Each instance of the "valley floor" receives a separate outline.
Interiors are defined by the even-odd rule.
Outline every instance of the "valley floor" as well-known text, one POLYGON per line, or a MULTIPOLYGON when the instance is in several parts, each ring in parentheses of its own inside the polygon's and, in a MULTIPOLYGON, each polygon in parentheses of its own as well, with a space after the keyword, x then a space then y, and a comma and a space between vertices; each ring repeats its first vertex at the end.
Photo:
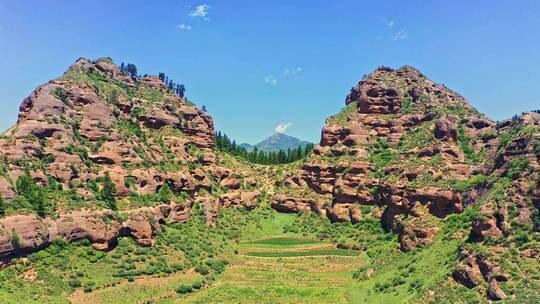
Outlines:
POLYGON ((263 223, 264 227, 239 242, 228 252, 221 257, 230 263, 224 272, 212 284, 185 294, 180 294, 175 291, 180 284, 189 285, 201 280, 202 276, 192 271, 165 277, 136 279, 132 282, 123 282, 117 285, 96 290, 88 294, 79 289, 69 297, 73 303, 252 303, 351 303, 351 290, 354 283, 352 277, 353 271, 361 266, 362 258, 357 251, 336 248, 333 244, 322 242, 312 237, 295 234, 283 234, 283 226, 294 222, 295 215, 287 214, 276 214, 272 221, 263 223))
MULTIPOLYGON (((366 220, 360 223, 332 223, 327 219, 314 214, 282 214, 265 206, 252 211, 230 208, 222 210, 214 225, 208 226, 196 209, 189 223, 164 225, 153 247, 140 247, 130 238, 122 238, 115 249, 107 253, 95 250, 87 243, 55 243, 42 251, 14 261, 12 265, 0 271, 0 303, 150 304, 209 303, 372 303, 488 303, 482 294, 453 281, 450 276, 463 237, 470 221, 466 213, 450 217, 431 246, 409 252, 400 251, 394 235, 384 232, 378 222, 366 220)), ((518 296, 500 301, 504 303, 524 303, 518 299, 532 299, 531 303, 538 299, 537 292, 533 287, 517 287, 518 296)), ((519 264, 521 270, 533 269, 537 264, 533 261, 519 264)))

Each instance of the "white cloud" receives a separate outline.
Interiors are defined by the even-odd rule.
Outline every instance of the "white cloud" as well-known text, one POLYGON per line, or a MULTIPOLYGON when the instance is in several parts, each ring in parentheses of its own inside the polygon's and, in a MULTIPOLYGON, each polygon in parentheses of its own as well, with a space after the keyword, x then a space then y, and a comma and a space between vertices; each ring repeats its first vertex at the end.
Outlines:
POLYGON ((284 69, 286 70, 282 73, 286 76, 296 79, 298 78, 302 71, 302 68, 300 67, 295 67, 297 68, 289 69, 284 69))
POLYGON ((197 5, 194 10, 189 13, 189 16, 194 17, 199 17, 205 20, 210 20, 209 15, 209 10, 212 8, 207 4, 199 4, 201 5, 197 5))
POLYGON ((392 38, 392 40, 396 41, 399 40, 403 40, 408 38, 408 34, 405 30, 401 30, 401 31, 396 32, 392 38))
POLYGON ((277 85, 278 81, 275 77, 271 75, 267 75, 264 79, 265 82, 273 85, 277 85))
POLYGON ((184 24, 180 24, 176 26, 178 27, 176 28, 183 30, 191 30, 192 28, 192 26, 190 25, 184 24))
POLYGON ((393 27, 395 24, 396 23, 392 20, 388 22, 388 26, 391 27, 393 27))
POLYGON ((279 126, 276 126, 275 131, 278 133, 284 133, 288 128, 292 126, 292 123, 288 122, 290 123, 282 123, 277 125, 279 126))

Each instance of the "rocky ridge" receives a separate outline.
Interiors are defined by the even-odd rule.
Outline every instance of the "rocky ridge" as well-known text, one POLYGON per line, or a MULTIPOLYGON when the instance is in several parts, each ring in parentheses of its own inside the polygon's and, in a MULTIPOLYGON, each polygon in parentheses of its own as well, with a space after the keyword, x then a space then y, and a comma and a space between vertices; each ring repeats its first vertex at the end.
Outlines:
POLYGON ((0 220, 0 258, 4 259, 38 250, 59 238, 69 241, 89 239, 96 249, 110 250, 119 236, 132 236, 140 245, 149 246, 163 223, 186 222, 195 203, 201 207, 208 224, 212 225, 221 208, 236 206, 252 210, 257 204, 263 191, 272 194, 271 207, 280 212, 317 212, 336 222, 360 222, 365 219, 376 219, 386 230, 397 234, 401 251, 410 251, 429 246, 451 225, 455 215, 465 214, 467 235, 457 234, 450 237, 464 240, 450 277, 468 288, 483 289, 490 300, 501 300, 513 295, 508 286, 531 280, 534 275, 520 270, 516 259, 533 263, 539 259, 538 241, 530 236, 540 230, 540 114, 532 112, 497 123, 479 113, 460 95, 428 79, 416 69, 406 66, 396 70, 383 67, 364 77, 346 98, 344 110, 328 119, 322 131, 320 144, 305 161, 284 170, 261 166, 242 166, 214 150, 214 131, 212 118, 187 101, 173 94, 159 78, 151 76, 131 78, 108 59, 95 60, 78 59, 63 76, 37 88, 21 105, 18 123, 0 138, 0 194, 6 201, 6 216, 0 220), (47 206, 44 216, 36 216, 32 207, 33 197, 26 197, 18 181, 26 171, 40 188, 46 189, 47 206), (110 210, 101 197, 107 175, 114 185, 118 210, 110 210))
MULTIPOLYGON (((540 229, 538 194, 540 179, 540 113, 529 112, 509 120, 496 123, 478 112, 460 95, 428 79, 416 69, 406 66, 396 70, 383 67, 364 77, 345 99, 346 107, 342 112, 328 119, 322 131, 320 143, 298 171, 277 182, 277 193, 274 197, 272 206, 278 211, 287 212, 314 211, 327 216, 334 222, 346 221, 357 222, 364 218, 377 218, 385 228, 398 234, 401 251, 407 251, 430 245, 437 236, 449 215, 462 213, 467 207, 473 213, 469 238, 476 242, 517 238, 540 229)), ((488 262, 488 256, 464 249, 461 262, 457 263, 453 278, 470 288, 478 285, 478 279, 471 279, 470 269, 482 268, 483 275, 477 277, 488 283, 487 295, 492 301, 506 297, 498 284, 509 277, 488 275, 492 268, 501 269, 497 262, 488 262), (474 266, 481 260, 485 266, 474 266)), ((537 260, 539 248, 533 241, 532 247, 520 252, 537 260)))
POLYGON ((172 93, 164 82, 152 75, 133 79, 106 58, 93 61, 80 57, 61 77, 39 87, 22 102, 17 124, 0 137, 0 195, 6 202, 8 216, 0 220, 2 235, 0 242, 0 259, 40 249, 59 237, 69 241, 85 238, 90 240, 96 248, 106 250, 112 246, 118 236, 133 236, 140 245, 151 245, 153 237, 163 221, 182 222, 189 218, 189 211, 194 202, 200 203, 207 215, 207 220, 210 224, 220 208, 237 204, 252 209, 260 193, 246 188, 236 173, 220 165, 214 150, 214 130, 212 118, 186 100, 172 93), (48 202, 45 219, 35 216, 28 198, 24 198, 25 193, 19 193, 17 181, 25 174, 25 168, 39 187, 55 189, 45 195, 48 202), (119 212, 111 210, 98 199, 99 193, 103 188, 102 181, 106 175, 110 177, 116 191, 117 203, 123 206, 119 212), (131 200, 133 196, 148 202, 150 207, 139 207, 131 200))

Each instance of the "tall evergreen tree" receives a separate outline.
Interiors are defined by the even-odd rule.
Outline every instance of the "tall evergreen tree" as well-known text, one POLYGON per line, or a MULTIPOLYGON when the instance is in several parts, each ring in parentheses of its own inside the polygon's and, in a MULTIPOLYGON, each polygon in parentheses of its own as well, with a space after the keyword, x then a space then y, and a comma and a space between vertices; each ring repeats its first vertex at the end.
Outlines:
POLYGON ((0 194, 0 217, 1 217, 5 216, 6 212, 6 205, 4 200, 2 196, 0 194))
POLYGON ((114 183, 112 181, 108 172, 106 172, 104 177, 103 180, 103 185, 99 193, 99 199, 105 202, 109 208, 113 210, 117 210, 116 199, 115 200, 116 192, 116 187, 114 183))
POLYGON ((19 176, 16 181, 16 190, 18 194, 26 199, 29 204, 40 217, 45 217, 48 208, 48 203, 46 200, 44 189, 36 184, 31 176, 30 171, 26 166, 24 175, 19 176))

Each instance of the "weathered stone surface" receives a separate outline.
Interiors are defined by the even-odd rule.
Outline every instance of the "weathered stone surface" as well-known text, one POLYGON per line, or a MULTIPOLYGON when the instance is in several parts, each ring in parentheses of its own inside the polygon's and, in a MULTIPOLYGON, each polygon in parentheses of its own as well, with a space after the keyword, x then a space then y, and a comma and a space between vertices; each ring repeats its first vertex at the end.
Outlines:
MULTIPOLYGON (((6 132, 0 140, 0 159, 9 159, 8 174, 14 182, 24 171, 24 162, 48 160, 43 165, 43 176, 33 176, 40 185, 47 185, 48 175, 55 177, 64 189, 91 181, 109 172, 120 195, 139 194, 155 194, 165 182, 176 192, 184 191, 193 196, 202 189, 210 189, 212 180, 204 173, 195 179, 189 172, 170 174, 138 169, 130 173, 124 168, 129 164, 139 168, 142 162, 154 167, 161 163, 172 162, 183 163, 187 167, 187 162, 200 163, 206 166, 215 166, 213 121, 210 117, 186 101, 170 92, 167 85, 157 77, 150 76, 139 79, 132 78, 106 58, 94 61, 80 57, 63 76, 37 88, 21 104, 17 125, 6 132), (81 83, 80 79, 96 77, 100 77, 102 84, 107 89, 99 88, 90 80, 81 83), (124 179, 128 176, 136 177, 137 183, 126 187, 124 179), (163 132, 159 139, 147 138, 148 134, 157 130, 163 132), (136 97, 122 93, 126 87, 139 92, 136 97), (152 100, 145 99, 152 92, 152 100), (194 145, 198 150, 189 148, 194 145)), ((0 181, 0 196, 12 200, 16 195, 9 183, 1 176, 0 181)), ((88 198, 93 193, 77 188, 76 192, 88 198)))
POLYGON ((254 209, 257 205, 257 200, 261 194, 259 191, 254 191, 252 192, 230 192, 226 193, 220 197, 220 206, 226 208, 232 206, 239 206, 243 207, 247 209, 254 209))
POLYGON ((164 111, 158 108, 153 108, 147 110, 142 114, 136 117, 141 121, 148 127, 154 129, 159 129, 165 126, 176 126, 181 122, 178 118, 168 114, 164 111))
POLYGON ((283 195, 277 195, 272 198, 271 205, 272 208, 280 212, 293 213, 312 211, 323 214, 326 214, 326 208, 328 205, 328 203, 315 201, 310 199, 304 198, 300 198, 290 197, 283 195))
POLYGON ((8 181, 4 177, 0 176, 0 196, 5 199, 12 199, 16 197, 16 194, 14 190, 8 181))
POLYGON ((454 116, 443 116, 438 119, 435 125, 434 137, 438 139, 450 141, 457 141, 457 129, 456 122, 458 121, 458 117, 454 116))
POLYGON ((500 287, 497 281, 495 280, 491 280, 488 287, 487 294, 488 298, 494 301, 497 301, 502 300, 507 297, 503 290, 500 287))
MULTIPOLYGON (((19 215, 11 216, 0 219, 0 261, 16 255, 30 253, 46 247, 56 238, 61 238, 69 242, 85 239, 89 240, 97 250, 109 250, 115 245, 118 237, 123 236, 132 236, 138 244, 145 246, 153 245, 153 238, 165 221, 176 222, 186 222, 190 215, 191 205, 173 203, 160 205, 153 207, 145 207, 131 210, 126 212, 127 218, 123 223, 113 211, 107 209, 101 210, 81 210, 59 215, 57 219, 39 218, 34 215, 19 215)), ((200 199, 201 205, 206 212, 208 210, 209 222, 213 221, 212 217, 217 214, 215 209, 217 200, 208 199, 200 199)), ((248 194, 242 198, 251 203, 256 194, 248 194)))
POLYGON ((434 238, 438 231, 438 227, 418 227, 408 224, 410 225, 400 225, 399 231, 399 235, 400 249, 403 251, 409 251, 414 249, 426 246, 432 243, 434 238))
POLYGON ((69 242, 84 239, 88 239, 93 244, 95 248, 104 250, 109 249, 111 245, 116 239, 120 232, 121 224, 116 218, 113 212, 108 210, 102 211, 79 211, 63 215, 58 218, 50 228, 51 236, 50 241, 59 236, 69 242))
POLYGON ((0 228, 2 233, 0 235, 0 257, 9 255, 15 253, 28 253, 45 247, 49 243, 50 233, 46 223, 34 215, 17 215, 1 219, 0 220, 0 228))

